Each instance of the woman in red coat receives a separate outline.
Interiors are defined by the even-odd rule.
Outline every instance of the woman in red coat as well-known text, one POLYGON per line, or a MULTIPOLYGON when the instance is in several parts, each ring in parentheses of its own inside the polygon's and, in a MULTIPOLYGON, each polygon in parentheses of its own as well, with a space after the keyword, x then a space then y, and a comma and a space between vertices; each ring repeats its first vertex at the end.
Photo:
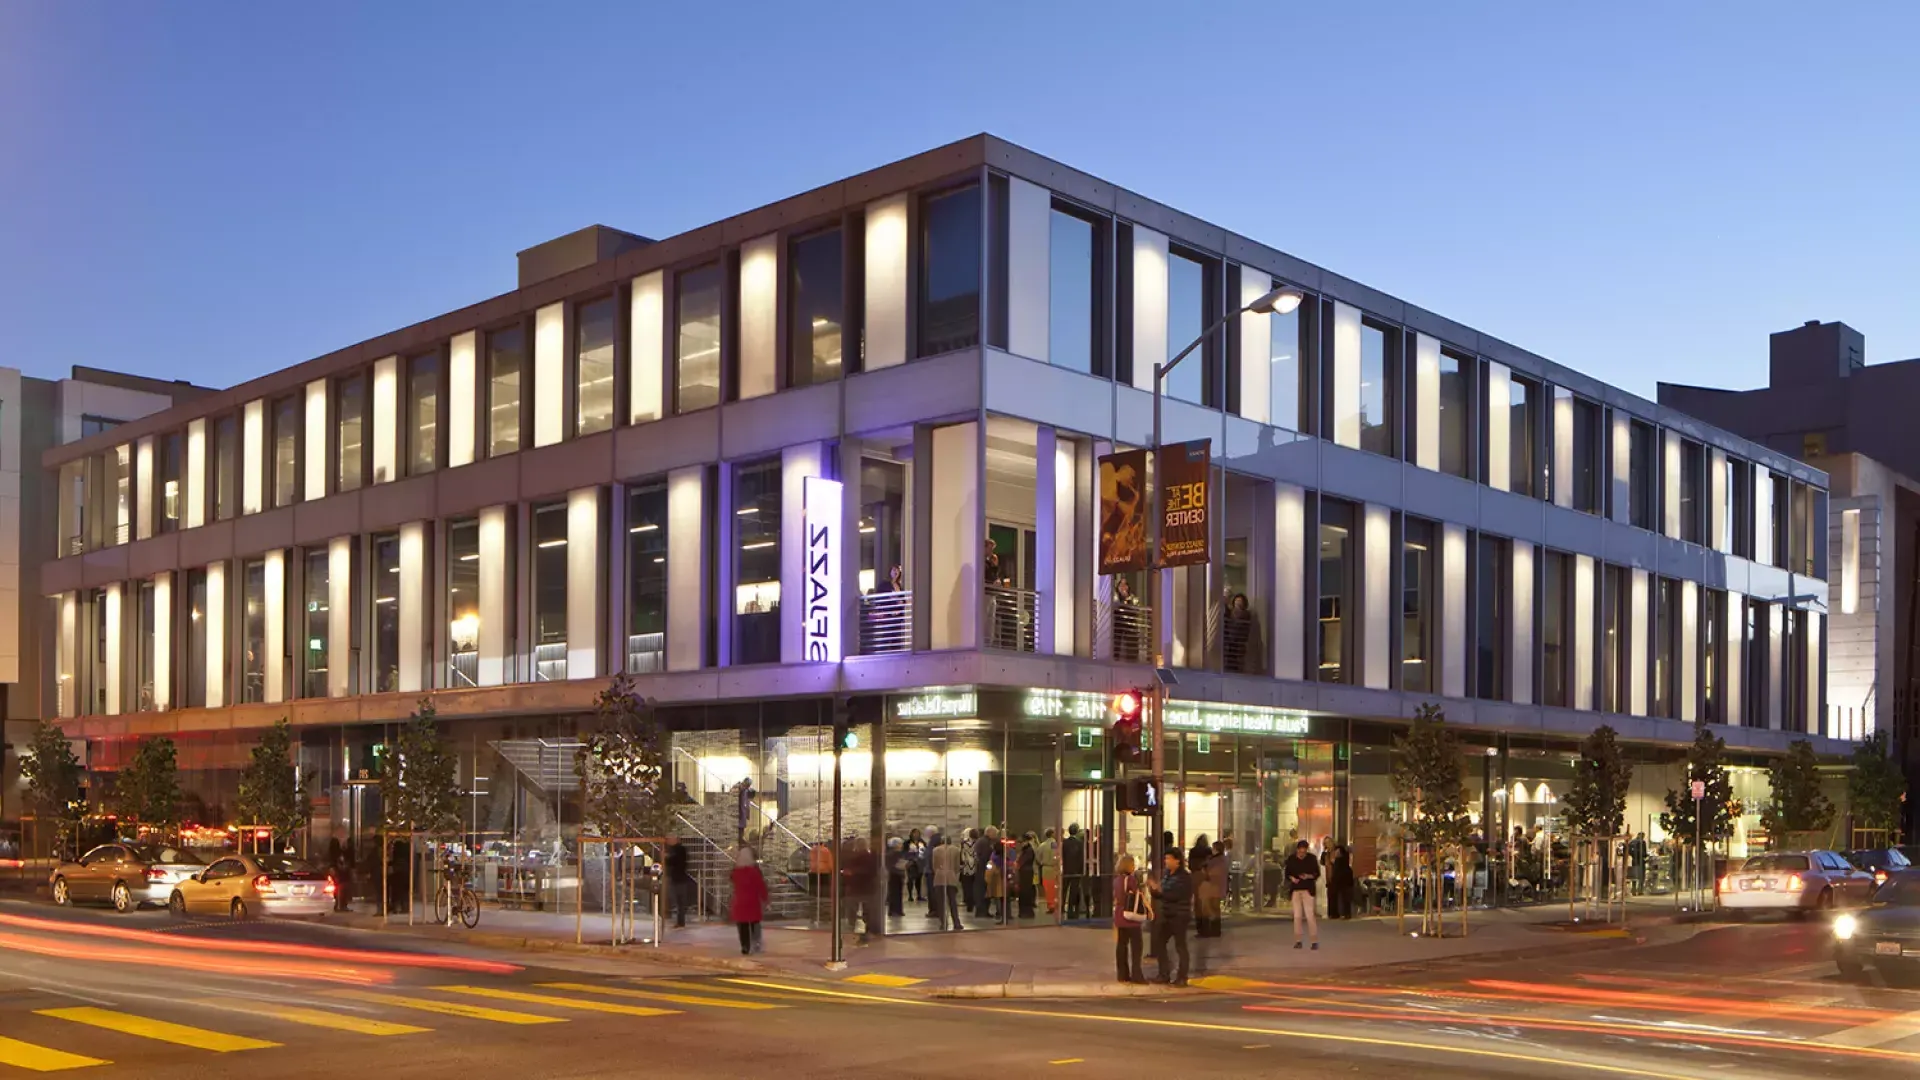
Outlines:
POLYGON ((735 866, 731 872, 732 894, 730 908, 730 915, 738 930, 742 954, 747 955, 760 949, 760 927, 765 903, 768 898, 768 889, 763 875, 758 865, 756 853, 750 846, 743 844, 737 849, 735 866))

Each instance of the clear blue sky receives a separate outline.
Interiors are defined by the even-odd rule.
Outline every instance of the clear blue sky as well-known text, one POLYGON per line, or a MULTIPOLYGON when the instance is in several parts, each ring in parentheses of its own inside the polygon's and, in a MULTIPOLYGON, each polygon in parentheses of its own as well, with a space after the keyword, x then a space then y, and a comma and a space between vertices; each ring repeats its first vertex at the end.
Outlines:
POLYGON ((1867 334, 1870 363, 1920 354, 1920 88, 1912 74, 1920 6, 1895 0, 1814 7, 1802 3, 1440 4, 1085 5, 767 4, 213 3, 0 0, 0 363, 49 376, 80 362, 224 386, 511 289, 516 250, 595 221, 662 237, 984 129, 1645 395, 1659 379, 1742 386, 1764 383, 1766 334, 1811 319, 1844 319, 1867 334))

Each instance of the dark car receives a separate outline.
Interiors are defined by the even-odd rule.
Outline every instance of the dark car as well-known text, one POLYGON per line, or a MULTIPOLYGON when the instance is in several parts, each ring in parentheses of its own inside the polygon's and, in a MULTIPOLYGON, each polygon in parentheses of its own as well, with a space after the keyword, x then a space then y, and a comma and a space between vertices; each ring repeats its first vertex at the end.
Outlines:
POLYGON ((1833 922, 1836 962, 1842 976, 1854 977, 1870 966, 1882 973, 1920 973, 1920 871, 1907 870, 1892 874, 1877 891, 1870 906, 1860 911, 1841 914, 1833 922))
POLYGON ((1920 866, 1920 845, 1901 845, 1895 849, 1907 859, 1910 864, 1920 866))
POLYGON ((1867 849, 1848 852, 1846 856, 1853 865, 1874 875, 1876 885, 1884 884, 1891 875, 1912 868, 1912 862, 1899 849, 1884 848, 1880 849, 1867 849))

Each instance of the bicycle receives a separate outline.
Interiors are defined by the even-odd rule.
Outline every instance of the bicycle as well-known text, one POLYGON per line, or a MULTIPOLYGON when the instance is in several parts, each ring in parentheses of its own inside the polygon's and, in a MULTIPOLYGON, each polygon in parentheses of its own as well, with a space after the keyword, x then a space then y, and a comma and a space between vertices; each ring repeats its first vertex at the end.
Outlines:
POLYGON ((451 926, 455 916, 466 929, 473 929, 479 921, 479 897, 469 885, 466 870, 450 863, 446 869, 442 884, 435 890, 434 909, 436 921, 444 925, 451 926))

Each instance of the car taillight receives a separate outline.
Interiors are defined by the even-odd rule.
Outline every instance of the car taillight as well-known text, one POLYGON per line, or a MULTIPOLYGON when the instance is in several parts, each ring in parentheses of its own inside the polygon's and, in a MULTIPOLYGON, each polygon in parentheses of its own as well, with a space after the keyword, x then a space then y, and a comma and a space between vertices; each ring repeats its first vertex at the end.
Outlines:
POLYGON ((253 884, 256 891, 263 894, 269 894, 273 892, 273 886, 269 877, 263 874, 256 877, 253 884))
POLYGON ((1788 880, 1786 887, 1788 891, 1798 891, 1804 889, 1804 883, 1802 877, 1798 874, 1793 874, 1788 880))
POLYGON ((330 896, 336 895, 336 885, 331 879, 325 883, 324 889, 325 895, 330 896))
POLYGON ((1884 885, 1888 879, 1889 875, 1885 870, 1876 870, 1874 873, 1874 879, 1876 886, 1884 885))
POLYGON ((1728 876, 1723 876, 1719 879, 1718 886, 1718 891, 1723 893, 1731 891, 1730 886, 1730 875, 1728 876))
POLYGON ((162 881, 165 877, 165 873, 160 867, 148 867, 145 872, 145 877, 150 881, 162 881))

